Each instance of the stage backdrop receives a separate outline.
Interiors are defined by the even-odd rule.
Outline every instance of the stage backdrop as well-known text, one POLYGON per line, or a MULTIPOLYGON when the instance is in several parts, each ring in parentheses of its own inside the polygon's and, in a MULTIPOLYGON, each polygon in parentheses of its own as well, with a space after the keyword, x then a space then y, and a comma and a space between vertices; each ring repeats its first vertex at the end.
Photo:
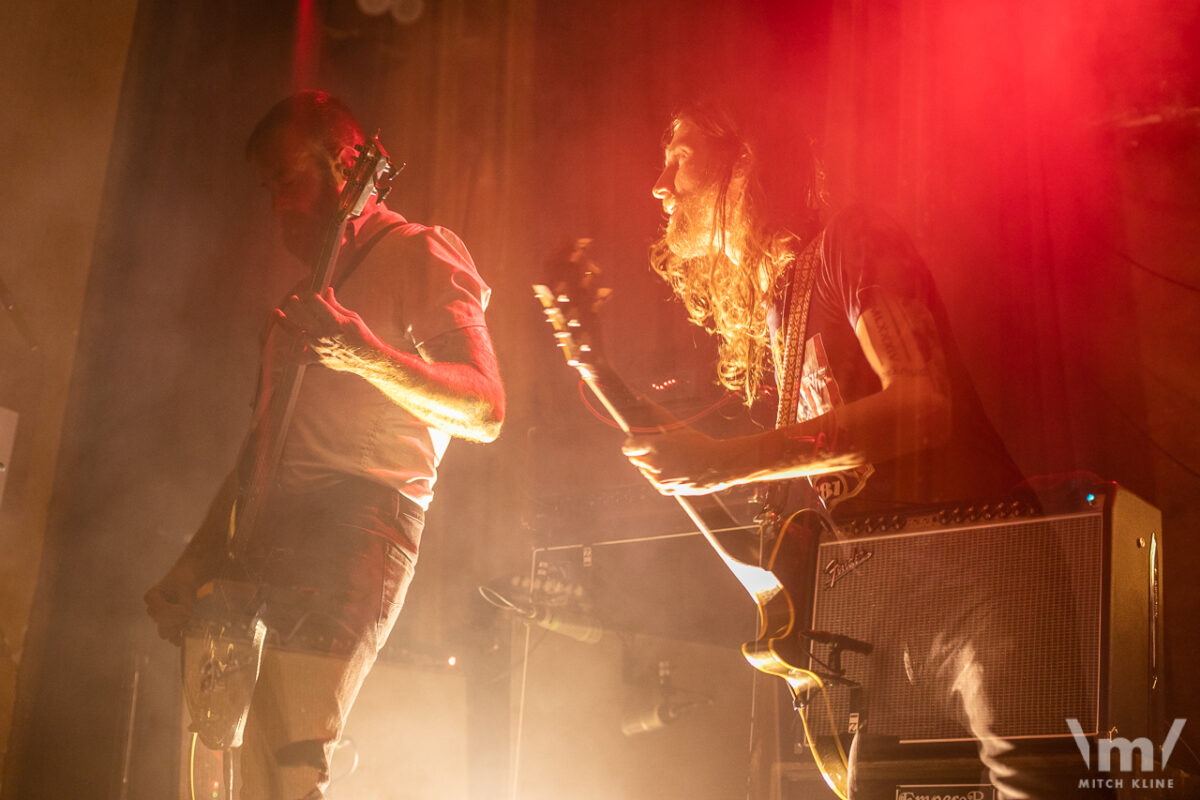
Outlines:
MULTIPOLYGON (((526 287, 546 274, 545 258, 566 237, 589 236, 613 293, 605 336, 611 358, 637 387, 675 380, 667 401, 680 409, 703 409, 721 398, 711 379, 712 346, 645 268, 645 253, 661 221, 660 204, 648 194, 661 165, 661 138, 673 106, 701 96, 770 112, 823 156, 835 206, 862 199, 880 205, 907 226, 930 265, 986 407, 1023 469, 1031 475, 1086 469, 1127 486, 1164 510, 1170 687, 1167 717, 1200 717, 1200 697, 1185 677, 1199 655, 1189 631, 1200 604, 1186 565, 1195 563, 1200 481, 1200 387, 1195 330, 1200 329, 1200 173, 1196 4, 1153 0, 839 3, 565 2, 429 0, 411 24, 363 15, 352 1, 143 0, 137 7, 119 101, 103 101, 116 122, 102 190, 94 179, 71 188, 100 210, 81 316, 47 304, 29 309, 34 330, 79 329, 42 561, 29 552, 4 568, 38 576, 39 596, 22 646, 5 627, 20 674, 2 797, 32 800, 119 793, 127 755, 130 797, 168 797, 173 789, 179 707, 174 649, 156 640, 139 600, 186 540, 235 454, 249 415, 257 335, 267 312, 296 277, 270 225, 267 203, 241 156, 245 137, 263 110, 297 85, 320 86, 344 97, 408 165, 391 203, 414 220, 447 225, 463 235, 496 294, 489 316, 509 391, 510 414, 502 440, 486 448, 459 444, 449 454, 401 640, 432 652, 459 651, 481 671, 468 698, 473 797, 494 798, 503 782, 508 733, 492 687, 505 684, 504 623, 472 599, 475 585, 524 569, 531 545, 573 535, 571 493, 637 486, 637 477, 615 453, 621 438, 584 410, 526 287)), ((71 121, 94 112, 69 93, 45 92, 27 104, 30 115, 71 121)), ((22 270, 33 294, 54 298, 62 282, 52 249, 30 248, 42 271, 22 270)), ((753 423, 733 405, 699 423, 714 430, 742 430, 753 423)), ((30 47, 10 70, 25 87, 47 66, 30 47)), ((654 497, 640 496, 625 535, 658 512, 654 497)), ((41 217, 60 214, 58 196, 36 195, 41 217)), ((702 591, 683 569, 669 576, 681 592, 702 591)))

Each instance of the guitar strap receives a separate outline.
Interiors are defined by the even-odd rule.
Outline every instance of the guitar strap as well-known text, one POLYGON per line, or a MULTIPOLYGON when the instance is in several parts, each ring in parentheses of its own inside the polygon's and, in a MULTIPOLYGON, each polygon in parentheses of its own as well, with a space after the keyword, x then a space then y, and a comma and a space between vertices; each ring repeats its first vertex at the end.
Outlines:
MULTIPOLYGON (((772 347, 779 401, 776 422, 776 429, 797 422, 804 343, 806 339, 809 312, 823 239, 822 234, 813 238, 797 255, 786 275, 780 323, 772 342, 772 347)), ((788 500, 790 482, 783 481, 764 486, 759 495, 764 501, 756 520, 764 524, 764 532, 782 523, 788 500)), ((767 550, 762 548, 764 558, 767 550)))
MULTIPOLYGON (((779 327, 771 343, 775 366, 775 384, 779 391, 779 408, 775 415, 775 429, 795 423, 800 402, 800 376, 804 363, 804 343, 808 335, 812 289, 816 284, 817 267, 821 262, 821 249, 824 233, 814 237, 798 254, 787 271, 779 327)), ((778 481, 762 487, 756 496, 762 500, 762 508, 755 517, 755 521, 762 524, 762 533, 777 532, 786 512, 789 481, 778 481)), ((768 548, 760 546, 760 558, 766 558, 768 548)))
MULTIPOLYGON (((798 416, 805 347, 812 296, 824 241, 823 233, 814 238, 798 255, 788 274, 788 283, 785 289, 781 325, 782 335, 777 338, 778 350, 776 361, 779 401, 776 429, 798 422, 798 416)), ((829 513, 835 505, 860 493, 874 470, 873 464, 866 464, 843 471, 856 477, 853 488, 829 498, 811 475, 807 482, 813 490, 802 505, 821 514, 830 529, 838 531, 829 513)), ((788 483, 779 483, 768 490, 761 518, 779 520, 789 504, 788 483)))
POLYGON ((778 429, 797 421, 804 344, 806 340, 808 317, 823 238, 823 234, 815 237, 797 256, 790 270, 782 310, 782 351, 776 359, 781 372, 777 378, 779 401, 776 423, 778 429))
POLYGON ((340 289, 364 260, 377 243, 392 231, 414 223, 402 222, 394 222, 385 226, 374 234, 360 246, 355 246, 353 250, 353 256, 331 282, 331 286, 336 290, 340 289))

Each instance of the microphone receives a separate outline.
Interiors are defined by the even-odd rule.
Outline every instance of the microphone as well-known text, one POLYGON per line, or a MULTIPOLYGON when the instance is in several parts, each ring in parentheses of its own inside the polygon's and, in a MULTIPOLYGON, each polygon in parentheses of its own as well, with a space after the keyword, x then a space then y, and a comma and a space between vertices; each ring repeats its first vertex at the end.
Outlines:
POLYGON ((508 599, 491 585, 481 585, 478 590, 485 600, 494 606, 506 612, 512 613, 527 622, 587 644, 593 644, 599 641, 605 630, 598 619, 587 613, 570 611, 560 606, 529 604, 519 604, 508 599))
POLYGON ((554 632, 586 644, 595 644, 601 639, 604 629, 595 617, 553 606, 535 606, 522 615, 529 621, 541 628, 554 632))
POLYGON ((675 693, 672 682, 672 670, 670 661, 663 660, 658 663, 658 686, 649 706, 642 705, 626 711, 622 716, 621 731, 627 737, 663 728, 677 720, 686 713, 699 706, 711 704, 713 701, 711 697, 678 701, 673 700, 675 693))
POLYGON ((691 701, 680 703, 673 703, 669 701, 662 701, 650 707, 626 713, 622 718, 621 731, 627 738, 638 734, 660 729, 676 721, 686 713, 699 706, 705 704, 699 701, 691 701))
POLYGON ((530 622, 537 626, 587 644, 596 644, 604 634, 604 628, 595 616, 581 612, 575 612, 559 606, 546 606, 546 604, 518 603, 510 600, 490 585, 486 584, 479 588, 479 594, 496 607, 518 616, 525 621, 530 622))
POLYGON ((816 643, 830 645, 831 647, 868 655, 872 653, 874 647, 871 643, 859 640, 846 636, 825 631, 813 630, 808 630, 801 633, 802 636, 816 643))

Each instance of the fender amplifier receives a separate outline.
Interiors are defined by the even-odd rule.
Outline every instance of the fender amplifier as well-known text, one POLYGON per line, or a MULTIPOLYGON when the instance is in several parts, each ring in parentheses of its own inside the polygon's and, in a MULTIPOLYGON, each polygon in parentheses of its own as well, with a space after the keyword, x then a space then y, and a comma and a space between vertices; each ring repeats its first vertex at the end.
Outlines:
POLYGON ((1057 501, 1043 500, 1040 514, 1020 503, 941 509, 928 513, 859 519, 821 540, 812 615, 814 671, 835 676, 831 690, 833 724, 843 735, 862 731, 898 744, 967 741, 989 735, 1015 739, 1071 741, 1070 718, 1091 736, 1118 735, 1129 738, 1155 733, 1157 686, 1162 664, 1161 568, 1162 548, 1160 512, 1130 493, 1111 484, 1091 483, 1065 491, 1057 501))

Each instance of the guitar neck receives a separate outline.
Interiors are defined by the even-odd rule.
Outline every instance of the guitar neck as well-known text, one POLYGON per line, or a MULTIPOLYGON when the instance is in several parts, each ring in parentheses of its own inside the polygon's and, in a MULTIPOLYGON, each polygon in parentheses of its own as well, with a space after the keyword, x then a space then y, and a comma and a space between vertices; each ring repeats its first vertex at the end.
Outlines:
MULTIPOLYGON (((708 496, 698 496, 695 500, 679 495, 673 495, 674 499, 741 584, 757 602, 767 602, 783 588, 777 577, 769 571, 752 563, 759 555, 753 546, 739 548, 739 555, 735 556, 713 531, 730 530, 740 527, 718 499, 708 496)), ((652 411, 639 399, 608 364, 601 362, 586 371, 581 371, 588 386, 622 430, 627 434, 637 430, 661 428, 654 424, 652 411)))
MULTIPOLYGON (((265 405, 244 445, 239 461, 242 483, 241 492, 235 507, 236 515, 231 524, 229 550, 233 555, 235 540, 245 540, 255 529, 274 481, 305 370, 298 357, 301 345, 297 343, 287 359, 287 364, 267 396, 265 405)), ((352 167, 344 172, 346 180, 339 192, 336 211, 327 226, 309 287, 312 292, 321 293, 330 285, 348 220, 360 216, 372 195, 378 193, 382 182, 384 195, 393 170, 377 133, 370 141, 356 147, 358 154, 352 167)))
MULTIPOLYGON (((272 389, 265 410, 248 438, 243 458, 250 459, 243 475, 244 482, 241 498, 237 508, 234 536, 244 541, 256 527, 263 511, 277 472, 307 365, 294 358, 289 358, 272 389)), ((312 292, 321 293, 330 285, 347 223, 343 217, 330 225, 309 287, 312 292)))
MULTIPOLYGON (((623 380, 607 362, 599 360, 592 366, 590 375, 585 375, 585 381, 613 419, 625 433, 650 433, 664 430, 656 416, 646 401, 633 392, 623 380)), ((702 517, 708 529, 718 531, 730 530, 742 527, 718 498, 706 495, 694 497, 690 504, 702 517)))
POLYGON ((637 429, 656 427, 644 402, 631 390, 610 365, 601 360, 592 366, 589 375, 585 375, 585 381, 618 425, 627 433, 637 429))
POLYGON ((321 293, 331 285, 334 270, 345 234, 347 219, 342 218, 333 225, 326 238, 310 283, 310 290, 314 293, 321 293))

